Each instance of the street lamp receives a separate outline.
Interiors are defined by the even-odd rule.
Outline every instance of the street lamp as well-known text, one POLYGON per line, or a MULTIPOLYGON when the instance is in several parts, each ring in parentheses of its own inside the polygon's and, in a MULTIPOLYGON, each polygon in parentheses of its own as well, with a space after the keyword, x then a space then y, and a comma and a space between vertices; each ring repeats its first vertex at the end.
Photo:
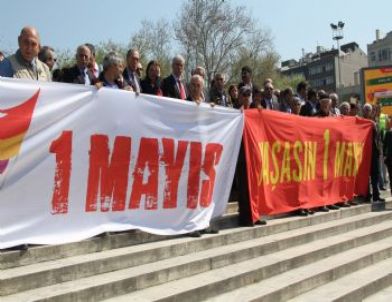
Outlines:
POLYGON ((332 30, 332 36, 333 40, 336 40, 337 46, 338 56, 337 61, 338 59, 338 76, 337 87, 340 87, 341 83, 341 76, 340 57, 340 51, 339 40, 343 39, 343 30, 345 23, 341 21, 340 21, 336 24, 331 23, 330 26, 332 30))

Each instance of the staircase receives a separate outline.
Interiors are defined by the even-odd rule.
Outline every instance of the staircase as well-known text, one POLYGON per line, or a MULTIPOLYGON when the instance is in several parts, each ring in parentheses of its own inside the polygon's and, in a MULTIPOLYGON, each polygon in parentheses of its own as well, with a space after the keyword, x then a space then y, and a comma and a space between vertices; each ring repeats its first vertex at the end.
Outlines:
MULTIPOLYGON (((218 222, 223 230, 218 234, 205 234, 201 238, 156 236, 136 231, 110 234, 75 243, 56 246, 36 246, 24 251, 0 251, 0 302, 49 301, 199 301, 362 301, 392 301, 392 211, 372 212, 369 203, 305 217, 283 217, 269 220, 267 226, 235 227, 237 216, 237 204, 230 203, 226 215, 218 222)), ((392 209, 392 203, 388 202, 386 207, 392 209)))

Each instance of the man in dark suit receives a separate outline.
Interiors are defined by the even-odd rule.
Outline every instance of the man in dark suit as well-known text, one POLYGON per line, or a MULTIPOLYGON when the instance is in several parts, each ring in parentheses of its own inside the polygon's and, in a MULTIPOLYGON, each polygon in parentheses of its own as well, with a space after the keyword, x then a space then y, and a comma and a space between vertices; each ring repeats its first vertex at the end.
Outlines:
POLYGON ((178 55, 173 58, 172 63, 172 74, 162 80, 161 84, 161 88, 163 95, 167 97, 181 99, 186 100, 188 95, 186 85, 182 80, 182 76, 184 71, 185 61, 181 55, 178 55))
POLYGON ((126 83, 126 84, 130 86, 134 92, 139 93, 141 92, 140 85, 140 80, 137 69, 138 69, 138 65, 140 62, 140 55, 138 50, 136 49, 130 49, 127 53, 126 59, 127 63, 127 67, 124 69, 123 74, 124 79, 126 83))
POLYGON ((216 73, 214 77, 214 80, 213 85, 210 90, 209 98, 209 102, 212 103, 222 106, 229 107, 227 106, 232 106, 224 89, 225 83, 225 78, 224 74, 220 73, 216 73))
POLYGON ((301 116, 307 116, 309 117, 314 116, 317 114, 319 107, 318 102, 318 98, 317 91, 314 90, 314 89, 310 89, 308 90, 307 99, 304 104, 301 108, 300 113, 301 116))
POLYGON ((273 94, 274 88, 271 82, 270 81, 266 81, 264 87, 264 96, 261 102, 261 106, 265 109, 274 110, 279 110, 279 105, 277 101, 275 99, 274 101, 273 94))
POLYGON ((252 81, 252 69, 248 66, 244 66, 241 70, 241 75, 242 83, 241 81, 238 85, 238 89, 241 89, 241 87, 246 86, 250 87, 252 91, 252 95, 251 97, 252 103, 253 101, 253 97, 259 89, 256 84, 255 86, 252 81))
POLYGON ((87 46, 83 44, 77 48, 76 57, 76 64, 72 67, 68 68, 64 68, 61 73, 61 82, 70 83, 89 85, 94 84, 96 79, 93 73, 88 69, 88 65, 91 59, 91 51, 87 46))

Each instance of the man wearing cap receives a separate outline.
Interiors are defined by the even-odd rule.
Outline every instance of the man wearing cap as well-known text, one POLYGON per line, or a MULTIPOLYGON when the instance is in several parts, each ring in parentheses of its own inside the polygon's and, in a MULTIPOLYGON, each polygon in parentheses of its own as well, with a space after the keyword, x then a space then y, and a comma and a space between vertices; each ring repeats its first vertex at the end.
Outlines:
POLYGON ((40 48, 40 37, 38 31, 33 27, 27 26, 22 29, 18 38, 18 42, 19 48, 16 53, 1 61, 0 64, 0 76, 7 77, 19 78, 43 81, 51 81, 51 74, 48 66, 39 60, 38 56, 40 48))

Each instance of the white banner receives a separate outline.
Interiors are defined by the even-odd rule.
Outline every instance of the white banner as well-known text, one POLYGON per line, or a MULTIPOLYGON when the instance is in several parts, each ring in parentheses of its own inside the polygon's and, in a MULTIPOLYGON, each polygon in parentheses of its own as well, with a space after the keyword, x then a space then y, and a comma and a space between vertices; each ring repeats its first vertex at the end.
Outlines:
POLYGON ((131 92, 103 88, 98 91, 93 87, 78 85, 33 82, 0 78, 0 249, 23 244, 58 244, 77 241, 105 232, 139 229, 150 233, 168 235, 186 233, 206 228, 212 218, 223 214, 227 205, 243 130, 243 116, 239 111, 220 107, 212 108, 205 103, 197 107, 195 103, 145 95, 138 96, 131 92))

